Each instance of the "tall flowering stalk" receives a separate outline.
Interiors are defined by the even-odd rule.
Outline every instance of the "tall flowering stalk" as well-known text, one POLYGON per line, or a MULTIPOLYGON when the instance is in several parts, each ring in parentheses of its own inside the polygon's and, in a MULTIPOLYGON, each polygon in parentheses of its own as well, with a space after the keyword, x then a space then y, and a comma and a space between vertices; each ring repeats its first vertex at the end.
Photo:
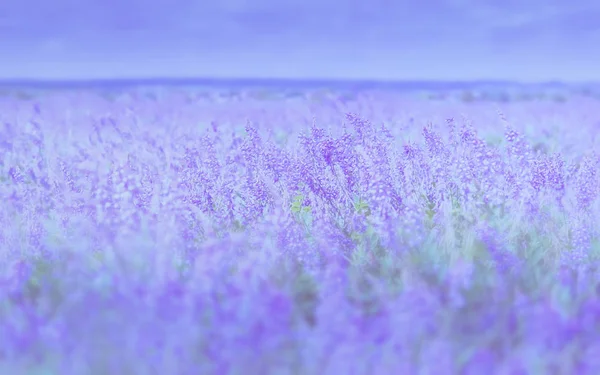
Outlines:
POLYGON ((213 93, 158 96, 125 93, 108 101, 87 94, 48 96, 29 102, 0 99, 0 374, 52 373, 233 374, 297 373, 301 374, 476 373, 598 373, 596 325, 598 274, 598 156, 592 151, 595 128, 588 103, 567 102, 553 109, 555 115, 576 122, 586 134, 575 148, 568 138, 526 126, 527 117, 543 117, 548 108, 539 103, 503 103, 507 111, 526 110, 521 116, 489 116, 489 104, 413 101, 389 93, 345 95, 341 103, 323 92, 313 95, 283 95, 267 103, 256 93, 213 93))

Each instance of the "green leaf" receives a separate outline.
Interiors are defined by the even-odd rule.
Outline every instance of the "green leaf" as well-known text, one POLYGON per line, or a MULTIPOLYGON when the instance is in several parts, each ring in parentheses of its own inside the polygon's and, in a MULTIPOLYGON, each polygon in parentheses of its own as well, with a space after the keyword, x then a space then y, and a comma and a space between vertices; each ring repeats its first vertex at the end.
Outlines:
POLYGON ((292 212, 295 213, 300 213, 300 212, 302 209, 302 204, 304 199, 303 195, 299 194, 295 196, 292 202, 290 207, 292 212))
POLYGON ((367 202, 365 201, 361 198, 359 198, 354 204, 355 211, 360 214, 363 214, 367 216, 370 214, 370 208, 367 202))

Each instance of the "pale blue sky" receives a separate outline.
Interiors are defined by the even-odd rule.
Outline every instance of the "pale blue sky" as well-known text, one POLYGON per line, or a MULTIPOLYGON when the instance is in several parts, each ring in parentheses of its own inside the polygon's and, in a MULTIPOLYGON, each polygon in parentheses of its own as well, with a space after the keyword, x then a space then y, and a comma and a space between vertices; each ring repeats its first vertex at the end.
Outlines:
POLYGON ((558 80, 600 80, 600 2, 577 0, 498 0, 494 1, 472 0, 225 0, 1 0, 0 5, 0 78, 35 78, 68 79, 72 78, 225 77, 408 79, 437 79, 460 80, 485 79, 513 79, 525 81, 558 80))

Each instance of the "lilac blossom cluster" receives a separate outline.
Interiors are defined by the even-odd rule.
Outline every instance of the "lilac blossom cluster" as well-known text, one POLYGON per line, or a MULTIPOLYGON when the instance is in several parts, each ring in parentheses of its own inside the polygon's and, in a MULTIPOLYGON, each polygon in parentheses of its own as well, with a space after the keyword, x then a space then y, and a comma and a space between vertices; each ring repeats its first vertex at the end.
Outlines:
POLYGON ((134 92, 109 98, 84 91, 24 99, 1 98, 0 107, 0 374, 513 374, 562 373, 595 374, 600 373, 600 295, 598 225, 600 188, 597 103, 584 98, 561 102, 493 103, 433 102, 387 93, 359 93, 346 100, 321 92, 266 100, 242 93, 232 100, 215 94, 173 93, 153 98, 134 92))

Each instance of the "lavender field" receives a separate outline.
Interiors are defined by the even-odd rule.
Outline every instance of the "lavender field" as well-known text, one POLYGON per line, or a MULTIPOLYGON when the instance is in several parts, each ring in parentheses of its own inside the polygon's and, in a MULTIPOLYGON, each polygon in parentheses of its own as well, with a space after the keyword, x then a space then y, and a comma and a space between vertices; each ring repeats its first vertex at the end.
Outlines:
POLYGON ((243 375, 600 374, 600 204, 600 101, 590 96, 479 100, 463 93, 441 97, 385 91, 341 92, 314 90, 290 94, 256 90, 233 92, 156 91, 152 95, 134 90, 117 94, 83 91, 54 92, 29 96, 3 95, 0 100, 0 374, 19 375, 239 374, 243 375))

